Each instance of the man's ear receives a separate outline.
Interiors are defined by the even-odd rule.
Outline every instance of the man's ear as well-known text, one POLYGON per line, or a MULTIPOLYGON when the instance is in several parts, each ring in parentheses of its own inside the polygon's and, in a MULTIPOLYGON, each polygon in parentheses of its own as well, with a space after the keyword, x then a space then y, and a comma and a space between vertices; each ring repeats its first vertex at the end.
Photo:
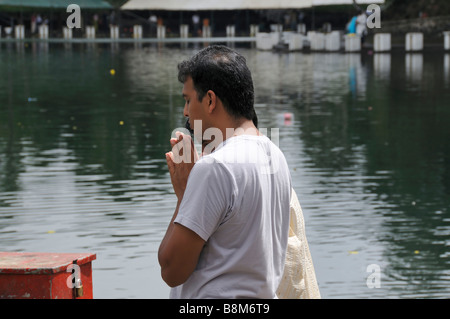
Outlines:
POLYGON ((212 113, 213 111, 216 107, 217 103, 217 99, 218 99, 214 91, 210 90, 206 93, 206 96, 208 100, 208 113, 212 113))

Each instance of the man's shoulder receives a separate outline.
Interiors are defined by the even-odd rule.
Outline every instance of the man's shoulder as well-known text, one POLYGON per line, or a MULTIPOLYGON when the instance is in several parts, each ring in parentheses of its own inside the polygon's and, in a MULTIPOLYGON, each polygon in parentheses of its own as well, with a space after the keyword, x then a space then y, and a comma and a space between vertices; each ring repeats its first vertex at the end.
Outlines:
POLYGON ((192 169, 191 174, 193 172, 199 178, 207 178, 212 176, 210 175, 221 175, 226 174, 227 170, 224 166, 223 160, 222 160, 216 156, 211 156, 214 154, 210 154, 201 157, 195 164, 192 169))

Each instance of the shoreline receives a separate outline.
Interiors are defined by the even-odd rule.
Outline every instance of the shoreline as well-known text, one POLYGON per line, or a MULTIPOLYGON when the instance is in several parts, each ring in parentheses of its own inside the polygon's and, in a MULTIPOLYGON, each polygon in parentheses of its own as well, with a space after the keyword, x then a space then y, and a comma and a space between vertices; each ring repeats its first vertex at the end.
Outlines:
POLYGON ((192 38, 182 38, 179 37, 175 38, 142 38, 138 39, 132 38, 120 38, 116 39, 112 38, 96 38, 92 39, 86 38, 71 38, 73 39, 55 38, 42 39, 36 38, 26 38, 22 39, 10 38, 0 38, 0 43, 34 42, 43 43, 115 43, 184 43, 219 42, 256 42, 256 37, 226 37, 192 38))
MULTIPOLYGON (((21 43, 27 44, 31 43, 44 44, 149 44, 178 44, 201 43, 243 43, 256 44, 256 37, 250 36, 243 36, 239 37, 211 37, 205 38, 201 37, 185 38, 176 37, 162 38, 108 38, 104 37, 100 38, 74 38, 70 39, 60 38, 52 38, 42 39, 34 37, 30 38, 17 39, 12 37, 0 38, 0 44, 5 43, 7 44, 12 43, 20 44, 21 43)), ((393 52, 420 53, 426 51, 439 51, 445 53, 450 53, 450 50, 445 50, 444 41, 440 43, 436 41, 424 41, 422 50, 414 51, 407 51, 405 48, 405 43, 403 38, 394 38, 395 40, 391 45, 391 50, 387 51, 377 51, 372 53, 388 53, 393 52)), ((307 53, 357 53, 366 51, 370 51, 374 49, 373 40, 373 33, 367 37, 367 38, 360 51, 345 51, 343 47, 339 50, 310 50, 308 45, 299 50, 285 51, 288 53, 302 52, 307 53)), ((277 50, 260 50, 268 52, 277 50)))

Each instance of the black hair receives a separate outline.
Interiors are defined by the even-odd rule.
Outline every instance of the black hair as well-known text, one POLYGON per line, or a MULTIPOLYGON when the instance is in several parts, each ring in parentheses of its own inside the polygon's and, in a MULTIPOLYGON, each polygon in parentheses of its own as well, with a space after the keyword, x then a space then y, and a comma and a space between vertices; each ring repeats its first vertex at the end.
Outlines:
POLYGON ((256 113, 254 109, 254 88, 251 73, 246 64, 246 59, 239 53, 223 45, 212 45, 201 50, 191 58, 178 64, 178 80, 183 84, 189 76, 192 78, 199 102, 203 99, 208 90, 212 90, 222 102, 227 112, 236 119, 243 117, 252 121, 257 128, 258 121, 256 113))

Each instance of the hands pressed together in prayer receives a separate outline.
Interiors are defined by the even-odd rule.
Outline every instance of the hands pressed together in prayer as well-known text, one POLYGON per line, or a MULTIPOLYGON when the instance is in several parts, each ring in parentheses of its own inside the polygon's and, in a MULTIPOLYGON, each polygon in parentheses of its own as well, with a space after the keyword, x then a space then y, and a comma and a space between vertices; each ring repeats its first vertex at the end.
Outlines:
POLYGON ((195 163, 199 158, 198 154, 196 150, 191 136, 180 132, 176 132, 176 138, 171 138, 170 141, 172 151, 166 153, 166 159, 173 187, 176 195, 179 201, 182 199, 186 188, 187 182, 190 172, 195 164, 195 163))

